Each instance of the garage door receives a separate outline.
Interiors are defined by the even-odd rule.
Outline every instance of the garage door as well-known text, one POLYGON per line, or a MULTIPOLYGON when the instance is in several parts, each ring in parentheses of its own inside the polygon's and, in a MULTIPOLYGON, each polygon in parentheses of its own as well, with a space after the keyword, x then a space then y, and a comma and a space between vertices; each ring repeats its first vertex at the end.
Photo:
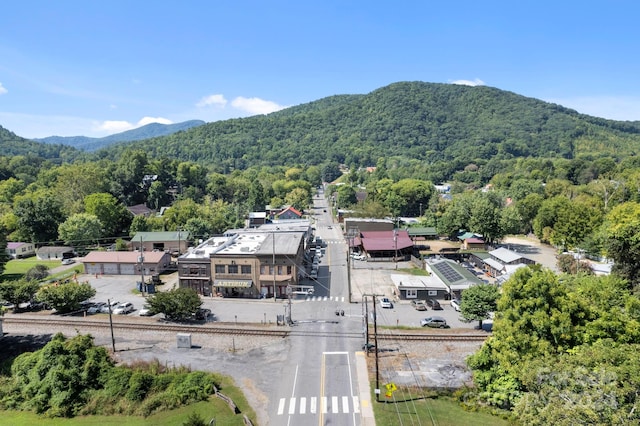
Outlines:
POLYGON ((85 264, 85 270, 87 274, 95 275, 96 274, 100 274, 102 273, 101 264, 97 264, 94 263, 90 264, 85 264))
POLYGON ((120 267, 120 274, 125 275, 135 275, 136 271, 135 264, 121 264, 120 267))
POLYGON ((119 271, 118 264, 106 263, 104 264, 103 265, 103 270, 105 275, 118 275, 119 271))

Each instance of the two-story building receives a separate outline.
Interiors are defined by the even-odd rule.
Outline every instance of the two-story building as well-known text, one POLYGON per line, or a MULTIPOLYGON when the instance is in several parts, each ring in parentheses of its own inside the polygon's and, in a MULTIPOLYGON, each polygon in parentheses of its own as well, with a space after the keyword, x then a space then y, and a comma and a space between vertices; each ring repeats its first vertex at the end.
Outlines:
POLYGON ((200 294, 207 296, 258 298, 277 297, 286 297, 288 285, 296 286, 304 268, 304 257, 306 232, 274 229, 269 231, 254 229, 228 231, 224 236, 213 237, 178 258, 179 283, 181 287, 193 288, 200 294))

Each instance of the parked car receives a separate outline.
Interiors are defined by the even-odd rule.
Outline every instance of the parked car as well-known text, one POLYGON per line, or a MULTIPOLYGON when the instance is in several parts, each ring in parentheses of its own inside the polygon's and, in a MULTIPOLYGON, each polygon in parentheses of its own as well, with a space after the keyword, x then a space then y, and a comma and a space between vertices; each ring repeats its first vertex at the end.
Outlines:
POLYGON ((393 304, 390 299, 389 299, 385 297, 380 300, 380 306, 383 308, 393 308, 393 304))
POLYGON ((439 302, 435 299, 427 299, 426 302, 427 306, 431 308, 433 310, 443 310, 443 309, 439 302))
POLYGON ((309 274, 309 278, 313 279, 317 279, 318 277, 318 271, 315 269, 313 269, 309 274))
POLYGON ((207 320, 211 314, 212 313, 210 309, 204 308, 199 308, 194 315, 195 320, 207 320))
POLYGON ((87 313, 92 314, 94 314, 102 312, 102 308, 107 306, 106 302, 98 302, 96 303, 95 303, 87 309, 87 313))
POLYGON ((114 314, 121 315, 127 314, 132 312, 135 310, 134 305, 130 302, 126 302, 119 304, 113 311, 114 314))
POLYGON ((460 305, 461 301, 458 299, 452 299, 450 303, 452 307, 453 307, 455 311, 459 312, 460 310, 460 305))
POLYGON ((70 258, 66 258, 61 261, 62 266, 63 265, 69 265, 75 263, 75 260, 70 258))
POLYGON ((425 311, 428 309, 425 301, 423 300, 412 300, 411 303, 412 307, 419 311, 425 311))
POLYGON ((422 327, 443 328, 448 328, 447 323, 445 319, 441 317, 437 316, 431 316, 433 317, 428 317, 421 320, 421 325, 422 327))
MULTIPOLYGON (((109 313, 109 304, 105 303, 103 307, 102 305, 100 312, 103 313, 109 313)), ((117 301, 112 301, 110 302, 111 308, 111 312, 113 312, 116 307, 121 303, 117 301)))
POLYGON ((150 306, 145 304, 142 309, 139 310, 138 314, 141 316, 151 316, 155 315, 155 312, 149 307, 150 306))

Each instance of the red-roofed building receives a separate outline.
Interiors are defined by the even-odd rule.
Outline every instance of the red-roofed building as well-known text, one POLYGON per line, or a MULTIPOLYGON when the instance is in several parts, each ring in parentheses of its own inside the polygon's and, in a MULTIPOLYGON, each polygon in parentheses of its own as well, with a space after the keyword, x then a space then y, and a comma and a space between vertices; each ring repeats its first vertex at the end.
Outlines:
POLYGON ((279 220, 294 219, 299 219, 302 217, 302 213, 293 207, 289 206, 276 215, 279 220))
POLYGON ((367 253, 368 257, 380 259, 387 258, 405 258, 413 253, 413 242, 406 230, 394 230, 392 231, 369 231, 361 232, 360 237, 363 251, 367 253))

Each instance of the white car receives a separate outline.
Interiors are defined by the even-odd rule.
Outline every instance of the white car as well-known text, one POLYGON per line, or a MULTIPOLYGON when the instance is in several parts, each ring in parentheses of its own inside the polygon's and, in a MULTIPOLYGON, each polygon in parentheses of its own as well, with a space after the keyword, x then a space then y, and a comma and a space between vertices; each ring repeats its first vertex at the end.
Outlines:
POLYGON ((452 307, 453 307, 455 311, 459 312, 460 310, 460 300, 458 299, 452 299, 450 303, 452 307))
MULTIPOLYGON (((105 303, 103 307, 102 305, 100 312, 103 313, 109 313, 109 304, 105 303)), ((117 301, 111 301, 110 304, 111 308, 111 312, 121 303, 117 301)))
POLYGON ((139 310, 138 314, 141 316, 151 316, 155 315, 155 314, 148 305, 144 305, 142 309, 139 310))
POLYGON ((71 258, 66 258, 61 261, 62 266, 63 265, 69 265, 75 263, 75 260, 71 258))
POLYGON ((134 311, 135 309, 133 304, 129 302, 119 304, 113 311, 113 314, 121 315, 130 313, 134 311))
POLYGON ((385 297, 380 300, 380 306, 383 308, 389 308, 387 309, 393 308, 393 304, 390 299, 389 299, 385 297))

